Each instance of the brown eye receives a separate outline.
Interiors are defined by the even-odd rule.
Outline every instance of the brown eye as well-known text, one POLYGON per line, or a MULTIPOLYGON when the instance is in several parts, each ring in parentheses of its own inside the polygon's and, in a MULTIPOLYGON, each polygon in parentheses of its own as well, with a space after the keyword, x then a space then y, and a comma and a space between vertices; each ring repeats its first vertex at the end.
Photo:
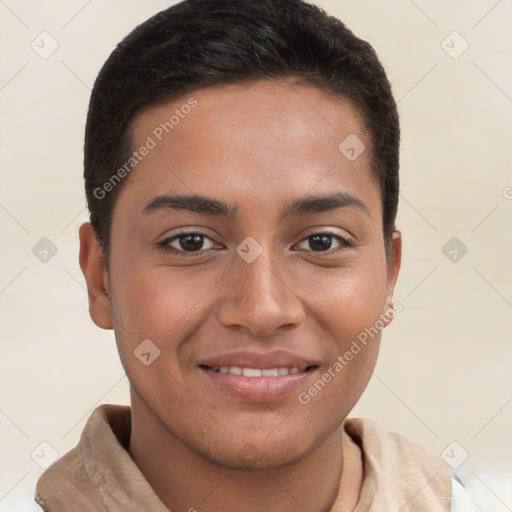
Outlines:
POLYGON ((303 247, 300 249, 310 250, 310 252, 336 252, 341 249, 349 247, 353 245, 347 240, 338 235, 331 233, 317 233, 309 236, 300 242, 299 246, 306 243, 307 247, 303 247), (335 250, 330 251, 334 247, 335 250))
POLYGON ((205 251, 214 247, 216 245, 211 238, 204 234, 200 233, 191 232, 189 233, 181 233, 172 237, 168 238, 162 242, 158 243, 159 247, 168 248, 172 249, 173 251, 187 253, 195 253, 199 251, 205 251), (211 246, 207 246, 209 242, 211 246))

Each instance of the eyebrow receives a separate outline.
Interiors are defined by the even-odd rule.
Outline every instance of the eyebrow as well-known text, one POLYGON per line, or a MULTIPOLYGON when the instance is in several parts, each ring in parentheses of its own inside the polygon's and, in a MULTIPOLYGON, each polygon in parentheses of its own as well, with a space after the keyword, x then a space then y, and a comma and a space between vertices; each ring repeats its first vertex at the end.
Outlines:
MULTIPOLYGON (((231 218, 237 217, 238 205, 208 197, 196 195, 171 194, 158 196, 151 200, 145 207, 142 213, 146 215, 162 209, 185 210, 207 215, 220 216, 231 218)), ((298 199, 288 204, 282 213, 282 218, 319 213, 345 207, 355 207, 370 217, 369 210, 361 200, 347 192, 335 192, 324 195, 309 195, 298 199)))

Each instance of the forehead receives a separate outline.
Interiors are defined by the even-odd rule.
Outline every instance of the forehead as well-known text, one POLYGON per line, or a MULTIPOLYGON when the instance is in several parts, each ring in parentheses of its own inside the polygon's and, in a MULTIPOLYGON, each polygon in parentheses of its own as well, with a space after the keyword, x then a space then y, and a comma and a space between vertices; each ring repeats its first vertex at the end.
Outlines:
POLYGON ((140 161, 126 185, 127 195, 142 202, 160 194, 172 192, 221 196, 224 200, 268 207, 278 200, 311 193, 324 193, 335 189, 374 195, 369 200, 379 200, 378 185, 371 171, 371 137, 359 112, 348 100, 327 93, 311 85, 300 85, 287 80, 279 80, 217 86, 200 89, 174 100, 150 106, 139 113, 132 123, 133 148, 137 151, 145 146, 152 147, 140 161))

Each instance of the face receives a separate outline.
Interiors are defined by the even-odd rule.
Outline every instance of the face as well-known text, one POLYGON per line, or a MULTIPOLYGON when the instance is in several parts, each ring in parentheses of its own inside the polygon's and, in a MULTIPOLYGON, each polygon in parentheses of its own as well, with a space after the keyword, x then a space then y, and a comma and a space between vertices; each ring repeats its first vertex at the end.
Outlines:
POLYGON ((400 260, 400 239, 392 241, 390 263, 386 259, 382 228, 382 204, 378 183, 371 171, 371 140, 361 117, 348 101, 328 95, 313 86, 264 81, 246 85, 229 85, 201 89, 188 96, 143 110, 134 120, 134 148, 148 147, 118 197, 113 216, 109 274, 105 270, 83 234, 81 262, 91 290, 98 282, 90 312, 98 325, 115 330, 119 353, 133 389, 133 415, 143 411, 195 453, 226 467, 276 467, 305 457, 332 437, 361 395, 374 369, 381 333, 363 343, 361 333, 381 322, 391 300, 400 260), (350 135, 350 147, 338 147, 350 135))

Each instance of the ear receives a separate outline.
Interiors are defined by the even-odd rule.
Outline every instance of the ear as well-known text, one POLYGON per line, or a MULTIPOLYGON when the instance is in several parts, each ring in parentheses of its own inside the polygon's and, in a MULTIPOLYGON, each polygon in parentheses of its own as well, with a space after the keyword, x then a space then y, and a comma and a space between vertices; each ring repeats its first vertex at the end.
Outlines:
POLYGON ((393 293, 397 280, 401 264, 402 248, 402 239, 400 231, 395 230, 392 236, 392 239, 390 243, 387 265, 387 286, 385 304, 385 309, 383 321, 384 321, 385 325, 389 325, 394 317, 397 311, 393 312, 392 306, 393 300, 393 293))
POLYGON ((83 223, 79 230, 80 245, 79 262, 87 284, 90 316, 96 325, 104 329, 113 329, 109 287, 109 278, 106 268, 105 259, 102 247, 99 243, 93 228, 90 222, 83 223))

